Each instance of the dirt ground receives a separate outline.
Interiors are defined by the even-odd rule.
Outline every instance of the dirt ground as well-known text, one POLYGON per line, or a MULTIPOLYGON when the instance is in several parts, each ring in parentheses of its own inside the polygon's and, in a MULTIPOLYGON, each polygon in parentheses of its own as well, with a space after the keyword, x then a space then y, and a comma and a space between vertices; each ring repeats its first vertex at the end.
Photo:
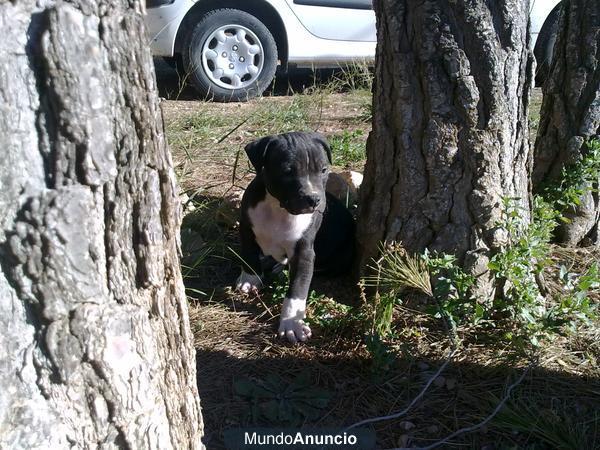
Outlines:
MULTIPOLYGON (((279 77, 267 96, 244 104, 217 104, 200 101, 189 87, 180 88, 175 73, 159 66, 158 77, 166 126, 186 213, 182 230, 183 273, 190 301, 191 321, 196 339, 198 382, 205 424, 205 443, 208 449, 224 449, 223 432, 229 428, 251 426, 331 427, 339 429, 364 419, 389 414, 404 409, 445 361, 451 344, 443 325, 423 309, 422 298, 407 298, 394 312, 394 340, 385 344, 389 352, 369 353, 361 324, 338 319, 346 307, 357 309, 366 300, 352 278, 314 279, 313 288, 322 303, 335 305, 324 314, 309 307, 314 337, 307 344, 292 346, 275 338, 283 281, 275 278, 269 288, 257 295, 239 295, 230 290, 239 272, 237 229, 237 209, 242 190, 253 176, 242 147, 258 136, 294 129, 317 130, 342 141, 341 150, 351 152, 365 143, 369 130, 368 91, 356 89, 329 90, 334 73, 324 73, 319 80, 306 73, 290 77, 279 77)), ((377 448, 424 447, 463 427, 471 426, 488 416, 506 392, 507 387, 527 369, 526 376, 499 414, 485 426, 451 440, 440 448, 491 449, 600 449, 600 369, 598 365, 600 331, 592 327, 558 336, 538 352, 533 368, 527 356, 513 351, 492 332, 487 335, 464 333, 466 340, 420 400, 403 416, 369 425, 377 434, 377 448)), ((600 254, 585 250, 559 250, 555 257, 572 266, 599 258, 600 254)), ((363 159, 339 154, 340 168, 361 169, 363 159)))

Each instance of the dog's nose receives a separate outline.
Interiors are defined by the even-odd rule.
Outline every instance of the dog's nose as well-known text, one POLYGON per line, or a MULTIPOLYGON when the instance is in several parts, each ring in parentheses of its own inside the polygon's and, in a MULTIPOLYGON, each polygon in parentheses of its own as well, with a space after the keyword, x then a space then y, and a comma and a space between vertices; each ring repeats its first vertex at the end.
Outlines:
POLYGON ((306 203, 311 207, 313 208, 317 206, 320 202, 320 197, 316 195, 307 195, 305 198, 306 203))

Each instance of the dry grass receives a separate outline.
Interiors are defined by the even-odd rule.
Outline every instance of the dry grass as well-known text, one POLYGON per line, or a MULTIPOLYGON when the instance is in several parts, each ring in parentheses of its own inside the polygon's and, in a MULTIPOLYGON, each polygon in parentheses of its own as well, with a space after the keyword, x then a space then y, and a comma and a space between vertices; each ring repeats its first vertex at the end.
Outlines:
MULTIPOLYGON (((203 409, 207 449, 223 448, 223 432, 226 428, 250 425, 302 425, 342 427, 366 418, 388 414, 406 406, 440 365, 451 344, 443 323, 424 313, 424 299, 407 291, 402 305, 394 309, 392 337, 384 343, 395 358, 377 365, 364 343, 364 324, 355 312, 337 313, 313 326, 314 336, 306 345, 292 346, 275 339, 279 310, 276 286, 257 296, 243 296, 230 292, 239 270, 236 216, 240 193, 253 176, 243 151, 244 145, 258 136, 294 129, 320 130, 330 136, 361 129, 365 139, 371 126, 364 119, 367 90, 357 89, 344 92, 312 88, 292 97, 274 95, 243 104, 216 104, 182 99, 163 102, 165 120, 179 182, 197 209, 186 216, 182 233, 186 281, 190 297, 190 314, 197 347, 198 383, 203 409), (303 377, 328 394, 316 416, 306 413, 284 394, 303 377), (266 397, 240 395, 235 388, 240 383, 263 386, 269 377, 269 389, 277 391, 279 403, 289 408, 277 421, 266 419, 266 397), (335 329, 327 324, 336 319, 335 329)), ((536 368, 530 372, 501 413, 487 426, 444 447, 478 448, 589 449, 600 447, 600 369, 598 365, 600 334, 599 327, 581 327, 544 344, 540 351, 536 368)), ((478 422, 494 408, 510 383, 528 363, 528 359, 515 351, 492 331, 486 335, 472 333, 468 328, 458 328, 464 342, 452 362, 415 407, 404 417, 374 425, 379 448, 426 445, 462 427, 478 422)), ((347 279, 315 280, 312 287, 329 302, 359 305, 361 292, 347 279)), ((555 248, 555 258, 579 273, 600 256, 598 252, 555 248)), ((549 289, 558 289, 553 272, 547 274, 549 289)), ((322 398, 322 393, 305 388, 304 395, 322 398)))

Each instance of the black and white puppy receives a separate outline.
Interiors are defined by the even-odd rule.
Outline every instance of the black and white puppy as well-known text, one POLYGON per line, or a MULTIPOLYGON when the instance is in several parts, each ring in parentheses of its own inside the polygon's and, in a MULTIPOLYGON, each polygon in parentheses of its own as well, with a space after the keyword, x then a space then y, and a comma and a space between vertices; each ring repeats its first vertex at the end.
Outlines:
POLYGON ((351 267, 354 250, 354 225, 352 216, 341 202, 325 192, 331 158, 330 148, 325 138, 317 133, 293 132, 263 138, 246 145, 245 150, 250 161, 256 170, 256 176, 243 195, 241 207, 240 233, 243 258, 247 266, 242 268, 236 287, 245 292, 261 287, 262 262, 267 256, 282 264, 290 264, 290 282, 282 308, 278 336, 285 337, 292 342, 304 341, 311 336, 311 330, 305 322, 307 296, 314 271, 335 274, 343 273, 351 267))

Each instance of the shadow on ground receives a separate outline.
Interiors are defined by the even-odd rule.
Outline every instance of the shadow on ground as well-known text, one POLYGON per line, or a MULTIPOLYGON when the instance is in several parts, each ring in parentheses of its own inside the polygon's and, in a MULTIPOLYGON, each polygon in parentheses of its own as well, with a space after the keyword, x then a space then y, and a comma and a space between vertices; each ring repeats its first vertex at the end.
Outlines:
MULTIPOLYGON (((406 407, 438 369, 443 361, 405 355, 400 357, 384 372, 373 372, 370 360, 363 351, 338 343, 336 350, 320 337, 298 349, 283 349, 269 337, 261 323, 225 338, 213 347, 202 345, 197 350, 198 385, 205 423, 205 443, 210 450, 224 448, 223 433, 229 428, 257 426, 278 427, 314 427, 343 428, 358 421, 399 411, 406 407)), ((530 371, 498 415, 485 427, 453 440, 441 449, 459 445, 471 449, 597 449, 600 436, 600 419, 598 411, 600 380, 577 377, 540 369, 530 371)), ((483 365, 458 362, 449 365, 416 405, 405 416, 368 426, 376 432, 378 448, 426 446, 461 428, 478 423, 491 413, 504 395, 507 386, 520 376, 523 370, 501 365, 483 365)))

